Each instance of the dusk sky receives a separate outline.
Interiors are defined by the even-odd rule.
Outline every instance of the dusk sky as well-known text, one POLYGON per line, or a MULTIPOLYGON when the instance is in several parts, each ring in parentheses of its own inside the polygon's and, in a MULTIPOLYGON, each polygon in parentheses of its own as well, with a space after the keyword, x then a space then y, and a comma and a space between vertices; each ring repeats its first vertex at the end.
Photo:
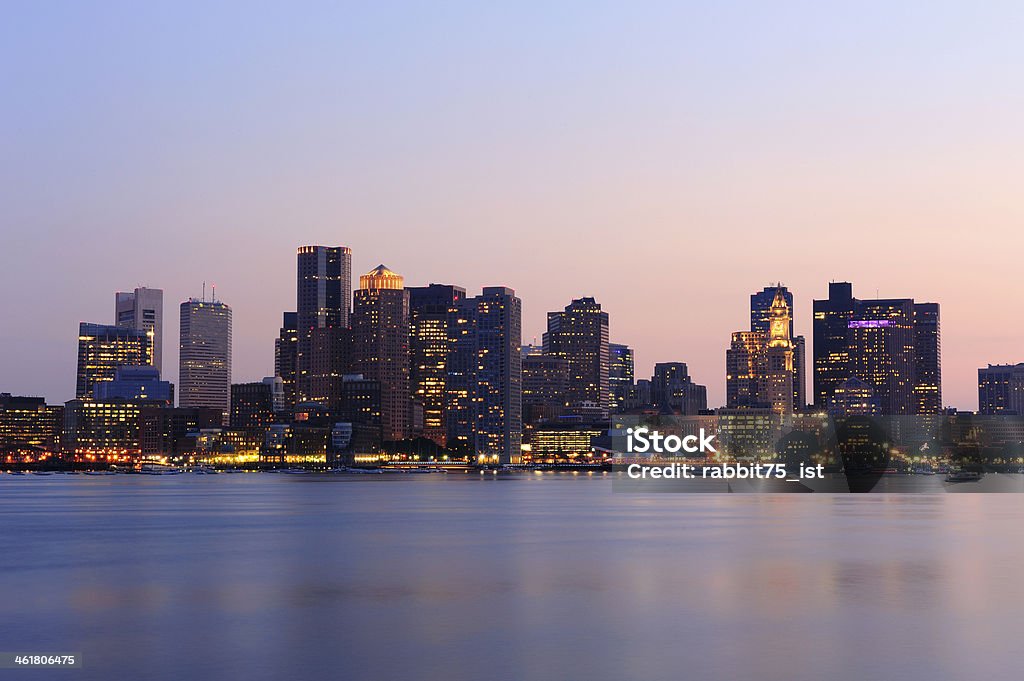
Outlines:
POLYGON ((508 285, 522 297, 524 344, 542 335, 546 314, 583 295, 594 296, 610 314, 612 340, 635 347, 638 377, 649 376, 655 361, 685 361, 715 407, 723 402, 728 334, 748 326, 748 294, 780 279, 795 293, 796 332, 811 336, 811 299, 825 297, 829 280, 851 280, 858 297, 906 297, 941 303, 944 403, 966 409, 977 408, 977 367, 1024 360, 1021 268, 1024 210, 1024 4, 924 2, 632 3, 140 3, 6 2, 0 28, 0 391, 64 401, 74 397, 78 321, 113 323, 113 292, 143 285, 165 289, 164 378, 177 381, 178 304, 209 282, 234 310, 234 382, 257 380, 273 372, 273 346, 283 311, 295 309, 295 250, 302 244, 350 245, 356 275, 382 263, 406 277, 406 284, 457 283, 475 295, 483 285, 508 285))

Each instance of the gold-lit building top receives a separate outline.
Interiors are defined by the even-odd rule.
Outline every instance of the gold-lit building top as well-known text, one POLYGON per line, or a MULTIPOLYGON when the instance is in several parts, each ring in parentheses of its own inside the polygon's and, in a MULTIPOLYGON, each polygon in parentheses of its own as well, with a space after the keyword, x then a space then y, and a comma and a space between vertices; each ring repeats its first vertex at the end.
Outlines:
POLYGON ((400 275, 390 270, 385 265, 379 265, 369 272, 360 276, 360 290, 379 290, 383 289, 400 290, 404 289, 404 278, 400 275))

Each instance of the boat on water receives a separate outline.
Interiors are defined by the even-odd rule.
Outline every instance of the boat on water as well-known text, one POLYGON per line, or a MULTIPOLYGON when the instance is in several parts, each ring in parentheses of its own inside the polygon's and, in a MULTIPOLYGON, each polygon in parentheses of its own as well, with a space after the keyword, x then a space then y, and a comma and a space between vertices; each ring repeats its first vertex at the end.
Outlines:
POLYGON ((100 476, 117 475, 117 471, 103 470, 92 470, 88 471, 85 471, 84 475, 95 476, 100 476))
POLYGON ((140 473, 148 475, 177 475, 183 473, 183 470, 167 464, 161 463, 143 463, 140 468, 140 473))
POLYGON ((382 470, 380 469, 352 468, 348 468, 346 473, 355 474, 382 474, 382 470))
POLYGON ((980 481, 982 477, 982 473, 978 471, 974 471, 960 470, 961 471, 950 472, 948 476, 946 477, 945 482, 954 483, 975 482, 980 481))

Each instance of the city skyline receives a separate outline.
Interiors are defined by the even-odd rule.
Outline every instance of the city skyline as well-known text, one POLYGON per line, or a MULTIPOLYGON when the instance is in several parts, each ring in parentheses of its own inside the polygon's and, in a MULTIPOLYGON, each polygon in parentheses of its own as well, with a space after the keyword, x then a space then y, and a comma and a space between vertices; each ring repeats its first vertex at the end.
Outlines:
MULTIPOLYGON (((667 358, 651 361, 648 365, 637 363, 636 377, 640 378, 652 374, 644 366, 650 366, 652 370, 657 363, 685 361, 688 365, 695 381, 708 386, 708 407, 713 408, 727 405, 725 380, 726 366, 725 352, 730 347, 727 341, 722 348, 723 359, 720 367, 713 367, 703 366, 691 360, 685 355, 679 354, 674 358, 667 358)), ((255 371, 250 374, 240 374, 233 372, 230 377, 230 383, 242 383, 261 380, 266 376, 272 376, 275 372, 274 366, 275 362, 274 342, 280 331, 280 321, 274 331, 267 340, 267 345, 270 349, 266 353, 268 357, 262 365, 257 362, 255 371)), ((968 400, 967 405, 951 403, 945 399, 943 406, 951 406, 971 410, 977 408, 977 369, 990 364, 1016 364, 1012 359, 999 359, 983 363, 971 370, 971 375, 976 379, 971 382, 970 388, 973 392, 973 400, 968 400)), ((9 392, 43 397, 52 403, 58 403, 66 401, 62 398, 52 396, 38 392, 11 390, 4 389, 9 392)), ((805 377, 805 389, 809 395, 813 397, 813 367, 808 367, 809 375, 805 377)), ((172 369, 161 373, 161 378, 177 385, 180 377, 172 369)), ((780 282, 765 287, 763 291, 754 291, 748 298, 752 304, 753 298, 775 288, 780 282)), ((523 335, 523 346, 533 344, 534 340, 540 341, 543 332, 538 334, 536 338, 528 338, 525 332, 523 335)), ((177 366, 177 348, 167 347, 172 359, 172 366, 177 366)), ((631 343, 625 343, 633 349, 634 353, 642 356, 648 355, 641 344, 637 353, 637 347, 631 343)), ((945 383, 951 380, 947 369, 943 369, 943 391, 948 390, 945 383)), ((745 307, 742 298, 738 306, 743 307, 744 316, 752 315, 750 306, 745 307)), ((549 324, 550 317, 554 314, 560 314, 560 310, 553 310, 545 313, 546 320, 545 325, 549 324)), ((795 308, 799 311, 801 298, 798 293, 795 297, 795 308)), ((163 331, 176 334, 177 330, 172 324, 163 331)), ((791 290, 781 281, 787 296, 794 297, 791 290)), ((948 322, 943 322, 943 336, 949 333, 948 322)), ((793 327, 798 330, 801 326, 799 319, 793 319, 793 327)), ((949 360, 946 355, 948 347, 943 349, 943 364, 949 360)), ((301 253, 309 246, 300 246, 296 249, 302 258, 301 253)), ((813 356, 813 343, 807 349, 808 356, 813 356)), ((526 310, 529 306, 528 301, 524 301, 524 321, 526 317, 526 310)), ((612 331, 609 335, 611 341, 619 341, 612 331)), ((614 316, 609 315, 611 322, 610 327, 615 329, 614 316)), ((202 300, 191 297, 183 301, 183 305, 189 301, 202 300)), ((573 297, 569 303, 578 303, 580 299, 573 297)), ((342 247, 351 256, 353 249, 342 247)), ((866 302, 872 302, 875 298, 861 298, 866 302)), ((206 295, 205 287, 210 285, 203 281, 204 291, 202 295, 206 295)), ((450 285, 431 282, 435 286, 450 285)), ((353 301, 349 300, 347 304, 351 307, 353 301)), ((809 308, 813 299, 807 301, 809 308)), ((405 284, 407 289, 414 284, 405 284)), ((213 302, 212 293, 208 298, 213 302)), ((805 322, 804 326, 810 327, 809 323, 805 322)), ((354 271, 358 272, 360 268, 356 267, 354 271)), ((236 333, 235 342, 239 340, 236 333)), ((568 309, 568 305, 563 305, 564 308, 568 309)), ((822 299, 828 298, 826 294, 822 299)), ((219 296, 217 300, 222 303, 219 296)), ((167 345, 166 338, 163 343, 167 345)), ((277 313, 279 319, 281 313, 277 313)), ((596 304, 600 305, 599 299, 596 304)))
POLYGON ((0 114, 6 136, 0 168, 0 236, 1 376, 5 389, 60 400, 71 395, 74 326, 80 321, 110 322, 110 294, 144 284, 165 290, 165 375, 176 380, 174 304, 200 294, 202 280, 213 281, 236 312, 235 378, 248 381, 268 374, 281 311, 294 309, 294 247, 301 243, 345 244, 355 251, 353 271, 364 272, 384 261, 413 285, 510 286, 524 302, 523 340, 541 339, 547 314, 580 297, 594 297, 611 316, 610 339, 634 347, 641 376, 656 362, 685 360, 715 405, 724 401, 724 337, 746 325, 745 297, 780 279, 795 293, 795 333, 810 338, 810 300, 824 297, 828 281, 853 281, 863 298, 908 295, 944 306, 944 402, 970 410, 976 403, 976 368, 1019 360, 1024 328, 1016 292, 1005 283, 1023 215, 1017 178, 1024 174, 1024 147, 1016 69, 1024 50, 1014 30, 1022 7, 884 6, 773 6, 718 2, 702 9, 678 4, 552 8, 478 6, 454 12, 337 6, 306 14, 282 6, 245 14, 205 7, 201 23, 189 9, 17 6, 0 31, 9 104, 0 114))

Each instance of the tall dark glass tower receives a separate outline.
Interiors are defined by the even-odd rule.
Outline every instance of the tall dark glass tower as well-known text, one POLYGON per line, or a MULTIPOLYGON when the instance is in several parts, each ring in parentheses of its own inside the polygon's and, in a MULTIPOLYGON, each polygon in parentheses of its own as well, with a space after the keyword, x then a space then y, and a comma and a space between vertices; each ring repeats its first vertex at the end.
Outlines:
POLYGON ((467 447, 474 455, 489 463, 508 463, 518 461, 521 453, 522 416, 521 302, 512 289, 501 287, 485 287, 481 295, 460 301, 450 312, 446 396, 446 425, 451 445, 467 447))
POLYGON ((569 385, 567 397, 567 406, 576 407, 590 402, 607 415, 609 403, 609 316, 593 298, 586 297, 574 300, 560 312, 548 312, 547 331, 543 335, 544 353, 566 359, 569 366, 569 385))
POLYGON ((456 286, 437 284, 431 284, 425 287, 409 287, 410 323, 410 383, 412 396, 423 408, 423 435, 443 446, 447 441, 447 432, 444 419, 448 348, 449 348, 448 329, 449 311, 466 298, 465 289, 456 286))
POLYGON ((310 398, 309 376, 314 360, 311 356, 313 329, 348 328, 351 309, 352 289, 351 249, 347 247, 303 246, 297 250, 297 325, 299 334, 296 361, 296 372, 297 400, 302 401, 310 398))
POLYGON ((299 338, 297 316, 297 312, 285 312, 278 337, 275 341, 275 375, 282 379, 285 401, 289 410, 295 406, 296 402, 297 359, 299 338))

